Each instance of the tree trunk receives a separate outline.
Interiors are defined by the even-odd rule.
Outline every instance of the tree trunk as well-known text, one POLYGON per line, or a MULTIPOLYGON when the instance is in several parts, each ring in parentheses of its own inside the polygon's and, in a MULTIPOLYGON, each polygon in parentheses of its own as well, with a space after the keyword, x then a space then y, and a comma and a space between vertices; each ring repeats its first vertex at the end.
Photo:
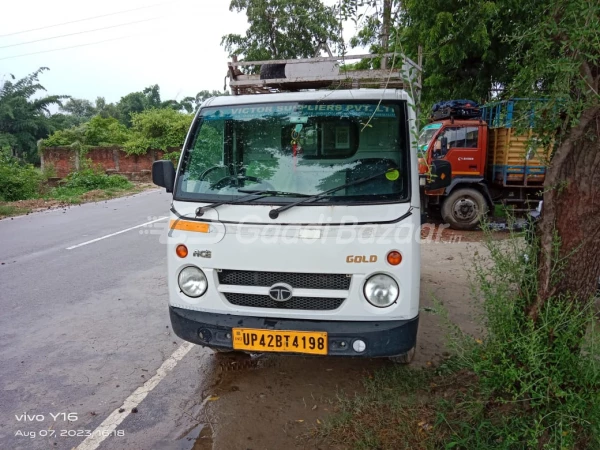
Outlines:
POLYGON ((542 216, 539 224, 540 240, 539 275, 539 286, 537 298, 529 308, 529 316, 536 321, 543 304, 551 297, 558 294, 571 294, 572 300, 582 304, 591 298, 596 289, 600 272, 600 107, 596 106, 584 111, 578 125, 570 130, 553 157, 546 175, 542 216), (555 246, 554 236, 555 232, 559 239, 558 247, 555 246))
MULTIPOLYGON (((382 32, 381 42, 382 46, 382 51, 384 54, 388 52, 389 46, 390 25, 391 19, 392 0, 383 0, 383 9, 382 32)), ((381 69, 387 69, 387 56, 383 56, 381 63, 381 69)))

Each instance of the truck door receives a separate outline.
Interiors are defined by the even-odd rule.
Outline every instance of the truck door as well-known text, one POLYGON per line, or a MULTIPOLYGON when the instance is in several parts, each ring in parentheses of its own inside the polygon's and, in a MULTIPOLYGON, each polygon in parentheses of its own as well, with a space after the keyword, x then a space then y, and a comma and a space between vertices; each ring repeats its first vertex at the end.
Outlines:
POLYGON ((472 126, 453 126, 445 127, 436 139, 447 138, 447 149, 445 153, 440 155, 451 163, 453 176, 484 176, 483 159, 479 142, 479 127, 477 123, 472 126))

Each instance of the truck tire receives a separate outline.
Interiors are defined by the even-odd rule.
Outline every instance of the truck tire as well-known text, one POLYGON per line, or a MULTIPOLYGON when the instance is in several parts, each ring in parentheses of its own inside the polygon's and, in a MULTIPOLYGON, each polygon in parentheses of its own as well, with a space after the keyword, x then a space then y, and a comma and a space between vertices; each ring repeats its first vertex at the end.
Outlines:
POLYGON ((265 64, 261 65, 259 78, 266 81, 265 86, 290 91, 296 91, 300 89, 315 89, 327 87, 331 85, 331 81, 317 81, 316 79, 304 81, 281 83, 277 83, 269 82, 269 80, 278 79, 287 79, 286 72, 286 63, 279 63, 277 64, 265 64))
POLYGON ((444 199, 441 209, 442 218, 447 223, 449 223, 452 229, 469 230, 475 229, 479 224, 481 220, 488 212, 488 206, 482 193, 475 189, 469 188, 462 188, 452 192, 449 196, 444 199))
POLYGON ((260 80, 277 79, 286 78, 285 71, 286 64, 263 64, 260 68, 260 80))
POLYGON ((393 362, 397 364, 407 364, 411 363, 414 358, 416 351, 416 344, 415 347, 414 347, 407 352, 403 354, 389 357, 389 359, 393 362))

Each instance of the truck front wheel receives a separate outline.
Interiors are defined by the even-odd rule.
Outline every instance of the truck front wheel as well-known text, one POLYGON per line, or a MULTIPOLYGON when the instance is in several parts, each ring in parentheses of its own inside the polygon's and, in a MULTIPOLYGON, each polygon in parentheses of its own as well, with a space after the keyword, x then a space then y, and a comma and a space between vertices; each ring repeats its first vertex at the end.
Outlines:
POLYGON ((469 230, 475 229, 480 222, 483 216, 487 215, 488 207, 484 197, 479 191, 469 188, 463 188, 452 192, 443 202, 441 209, 442 218, 446 222, 454 229, 469 230))
POLYGON ((410 364, 414 358, 416 351, 416 344, 415 347, 414 347, 407 352, 403 354, 389 357, 389 359, 393 362, 397 364, 410 364))

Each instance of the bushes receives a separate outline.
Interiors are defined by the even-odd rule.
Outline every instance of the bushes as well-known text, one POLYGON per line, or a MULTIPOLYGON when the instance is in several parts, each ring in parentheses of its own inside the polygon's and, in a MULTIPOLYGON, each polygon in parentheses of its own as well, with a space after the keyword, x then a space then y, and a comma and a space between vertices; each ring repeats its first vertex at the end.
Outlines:
POLYGON ((0 201, 13 201, 22 200, 37 197, 42 180, 42 174, 30 164, 23 164, 17 159, 11 156, 9 152, 5 150, 0 150, 0 201))
POLYGON ((100 196, 95 195, 96 198, 109 198, 115 195, 116 191, 120 191, 134 187, 125 177, 118 175, 107 175, 99 169, 94 169, 88 167, 76 172, 72 172, 65 178, 60 186, 53 189, 49 192, 47 198, 53 199, 68 203, 80 203, 85 199, 90 200, 95 197, 90 197, 86 195, 88 193, 99 194, 100 196))
MULTIPOLYGON (((39 198, 41 194, 42 183, 46 178, 42 172, 31 165, 21 163, 18 159, 13 157, 5 150, 0 150, 0 201, 7 202, 39 198)), ((79 195, 92 190, 121 190, 131 188, 132 184, 124 177, 119 175, 107 175, 99 169, 86 168, 70 174, 63 180, 63 185, 48 192, 45 198, 61 198, 67 196, 79 195)), ((52 171, 48 170, 48 174, 52 171)))
POLYGON ((171 148, 182 146, 191 123, 193 116, 192 114, 183 114, 171 109, 151 109, 138 113, 132 114, 132 125, 131 132, 127 141, 124 145, 125 151, 129 154, 142 154, 146 153, 148 149, 154 149, 167 151, 171 148))
POLYGON ((88 191, 90 190, 103 189, 123 189, 131 187, 131 183, 124 177, 119 175, 107 175, 99 170, 88 168, 79 171, 70 173, 65 179, 62 187, 69 189, 78 189, 82 188, 88 191))
POLYGON ((125 143, 129 137, 129 130, 115 118, 104 118, 99 116, 95 116, 87 122, 81 125, 61 130, 55 132, 47 138, 43 140, 42 145, 45 147, 70 146, 83 148, 91 146, 106 146, 121 145, 125 143))
POLYGON ((125 143, 129 137, 129 130, 116 119, 111 117, 107 118, 103 118, 99 116, 95 116, 86 123, 86 145, 95 146, 106 146, 121 145, 125 143))
MULTIPOLYGON (((545 304, 535 322, 528 317, 526 307, 537 293, 537 248, 535 243, 529 246, 521 236, 513 235, 510 239, 500 240, 488 236, 486 253, 477 256, 473 273, 474 288, 481 303, 485 334, 484 339, 474 339, 451 322, 440 303, 434 308, 449 331, 449 346, 456 351, 435 370, 394 367, 379 370, 365 381, 366 392, 343 401, 340 406, 341 411, 322 427, 322 434, 330 442, 347 448, 410 449, 543 450, 600 449, 600 336, 592 302, 560 296, 553 297, 545 304)), ((557 265, 555 276, 559 277, 561 268, 557 265)))
POLYGON ((84 124, 55 132, 42 142, 42 147, 51 147, 70 146, 75 150, 84 153, 86 149, 92 146, 120 146, 129 154, 144 154, 150 149, 167 151, 170 149, 182 146, 193 117, 193 114, 183 114, 170 108, 166 109, 149 109, 139 113, 132 114, 132 128, 127 128, 115 118, 103 118, 99 116, 94 117, 84 124))
MULTIPOLYGON (((509 442, 534 448, 600 448, 600 337, 591 302, 557 295, 546 303, 537 321, 533 322, 527 315, 526 307, 537 294, 537 245, 526 246, 523 240, 514 238, 507 241, 487 241, 494 265, 477 264, 476 281, 482 295, 488 336, 474 354, 472 368, 481 380, 482 387, 496 406, 504 405, 510 413, 505 415, 506 427, 495 429, 496 439, 507 447, 509 442)), ((560 267, 555 267, 555 277, 560 277, 560 267)))
MULTIPOLYGON (((479 257, 475 263, 474 280, 482 302, 484 323, 487 335, 480 345, 475 345, 472 338, 455 331, 453 342, 464 350, 452 361, 456 368, 469 371, 476 376, 478 393, 460 403, 440 404, 438 414, 448 426, 444 431, 451 433, 446 445, 459 448, 511 449, 516 448, 559 449, 600 448, 600 336, 591 301, 558 296, 547 301, 535 322, 528 317, 526 308, 537 294, 537 246, 535 242, 529 245, 518 235, 506 240, 487 239, 485 243, 491 257, 479 257)), ((554 277, 560 277, 560 267, 556 267, 554 277)))

